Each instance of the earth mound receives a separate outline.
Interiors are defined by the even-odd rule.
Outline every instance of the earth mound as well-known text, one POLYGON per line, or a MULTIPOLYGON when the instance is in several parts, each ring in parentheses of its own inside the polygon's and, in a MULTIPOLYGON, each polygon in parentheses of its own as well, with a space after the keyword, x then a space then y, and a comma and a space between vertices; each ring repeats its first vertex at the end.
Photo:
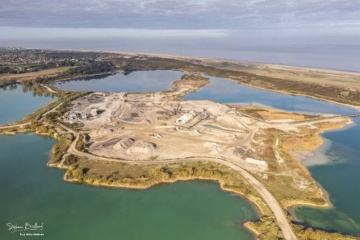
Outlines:
POLYGON ((153 151, 157 148, 157 146, 156 144, 152 142, 140 141, 130 148, 129 148, 127 152, 130 154, 133 153, 147 154, 153 151))
POLYGON ((116 150, 126 149, 130 147, 134 144, 135 140, 132 138, 123 138, 114 145, 113 148, 116 150))

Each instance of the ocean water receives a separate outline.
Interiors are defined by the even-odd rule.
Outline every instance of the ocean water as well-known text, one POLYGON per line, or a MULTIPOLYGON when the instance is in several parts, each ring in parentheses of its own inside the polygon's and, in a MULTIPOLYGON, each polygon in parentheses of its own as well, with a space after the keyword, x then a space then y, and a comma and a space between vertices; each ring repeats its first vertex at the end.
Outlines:
POLYGON ((68 29, 58 29, 59 34, 57 38, 54 28, 51 32, 47 29, 15 29, 16 36, 0 36, 0 46, 19 46, 29 48, 54 49, 88 50, 134 52, 139 52, 175 55, 179 56, 204 57, 226 59, 265 63, 324 68, 354 71, 360 72, 360 64, 358 60, 360 55, 360 37, 356 34, 347 32, 335 31, 331 33, 324 33, 319 29, 314 32, 297 30, 287 31, 234 31, 225 31, 225 36, 190 35, 174 37, 170 35, 157 36, 155 32, 149 36, 114 36, 111 32, 99 30, 91 35, 81 36, 77 34, 68 34, 68 29), (39 37, 33 36, 34 32, 39 33, 39 37))

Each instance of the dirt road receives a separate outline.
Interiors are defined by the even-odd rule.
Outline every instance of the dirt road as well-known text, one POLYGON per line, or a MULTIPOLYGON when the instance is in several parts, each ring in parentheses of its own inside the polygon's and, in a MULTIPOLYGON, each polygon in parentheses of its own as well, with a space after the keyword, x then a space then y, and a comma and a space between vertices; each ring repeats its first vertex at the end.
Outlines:
POLYGON ((27 123, 12 125, 8 125, 0 126, 0 129, 14 128, 18 127, 19 128, 27 125, 31 123, 28 122, 27 123))
POLYGON ((49 92, 54 93, 56 94, 57 92, 48 86, 43 84, 39 84, 43 87, 46 88, 49 92))

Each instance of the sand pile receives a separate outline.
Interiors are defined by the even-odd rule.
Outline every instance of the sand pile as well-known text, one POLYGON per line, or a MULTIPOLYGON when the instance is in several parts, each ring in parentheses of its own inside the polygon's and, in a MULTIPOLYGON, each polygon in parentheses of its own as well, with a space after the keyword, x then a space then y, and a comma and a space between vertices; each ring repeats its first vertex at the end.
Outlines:
POLYGON ((243 156, 246 152, 246 150, 244 148, 240 147, 235 147, 232 152, 234 156, 239 157, 243 156))
POLYGON ((122 139, 116 143, 113 147, 115 150, 119 150, 126 149, 130 147, 134 144, 135 140, 132 138, 124 138, 122 139))
POLYGON ((218 143, 212 142, 205 142, 204 145, 204 147, 211 149, 211 150, 210 154, 213 155, 217 155, 221 152, 223 151, 223 147, 218 143))
POLYGON ((157 147, 157 145, 156 144, 152 142, 140 141, 141 142, 137 142, 134 146, 130 147, 127 151, 128 154, 137 153, 144 154, 148 154, 155 150, 157 147))
POLYGON ((153 133, 155 134, 150 134, 150 137, 157 139, 159 139, 163 137, 159 134, 157 133, 153 133))
POLYGON ((135 109, 130 109, 132 110, 126 110, 121 114, 121 118, 124 119, 131 119, 135 118, 144 117, 144 114, 142 112, 135 109))

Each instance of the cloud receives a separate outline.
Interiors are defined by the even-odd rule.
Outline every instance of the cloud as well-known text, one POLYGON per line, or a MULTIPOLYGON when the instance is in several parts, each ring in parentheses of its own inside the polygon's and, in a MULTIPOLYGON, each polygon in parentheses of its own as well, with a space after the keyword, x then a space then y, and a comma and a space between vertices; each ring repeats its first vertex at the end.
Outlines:
POLYGON ((88 27, 143 28, 172 29, 176 28, 185 29, 199 29, 220 28, 224 29, 263 28, 321 27, 325 26, 334 27, 351 27, 359 25, 360 8, 358 0, 349 0, 345 1, 333 0, 246 0, 242 1, 234 0, 115 0, 60 0, 56 1, 40 0, 1 0, 0 11, 0 25, 5 26, 57 27, 88 27))
POLYGON ((149 39, 159 39, 174 38, 178 39, 191 37, 191 39, 212 38, 221 38, 229 36, 228 32, 224 30, 209 29, 185 30, 178 29, 174 30, 146 29, 133 29, 95 28, 43 28, 21 27, 0 27, 0 32, 4 35, 0 38, 3 40, 19 39, 26 38, 27 40, 36 39, 59 39, 90 38, 115 38, 119 37, 124 38, 137 38, 139 37, 149 39))

